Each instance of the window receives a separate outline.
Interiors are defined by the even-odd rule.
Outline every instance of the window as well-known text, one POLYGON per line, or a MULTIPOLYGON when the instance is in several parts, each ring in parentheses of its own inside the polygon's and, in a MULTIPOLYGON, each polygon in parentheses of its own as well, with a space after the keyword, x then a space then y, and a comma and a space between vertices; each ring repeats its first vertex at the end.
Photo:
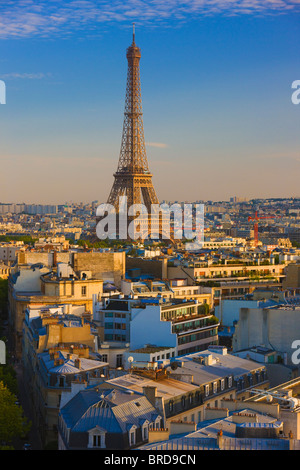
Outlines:
POLYGON ((91 436, 92 440, 90 445, 93 447, 100 448, 105 448, 105 433, 96 433, 91 436))
POLYGON ((229 388, 232 387, 232 376, 228 377, 228 386, 229 388))
POLYGON ((195 422, 195 416, 193 413, 191 416, 191 422, 195 422))
POLYGON ((117 354, 116 357, 116 365, 117 369, 118 367, 122 367, 123 363, 123 355, 121 354, 117 354))
POLYGON ((100 447, 101 445, 101 435, 94 435, 93 438, 93 446, 96 447, 100 447))
POLYGON ((142 437, 144 441, 148 439, 148 423, 145 423, 142 428, 142 437))
POLYGON ((213 382, 213 393, 217 393, 218 389, 217 382, 213 382))
POLYGON ((59 387, 64 387, 65 385, 65 376, 61 376, 59 379, 59 387))
POLYGON ((169 411, 172 412, 174 408, 174 402, 171 400, 169 403, 169 411))
POLYGON ((223 391, 225 387, 225 380, 223 379, 221 379, 221 390, 223 391))
POLYGON ((102 354, 101 359, 102 357, 102 362, 107 362, 108 360, 108 355, 106 354, 102 354))
POLYGON ((156 430, 160 429, 161 425, 161 418, 159 415, 155 420, 155 422, 154 429, 158 429, 156 430))
POLYGON ((130 446, 136 445, 135 444, 136 435, 135 430, 131 430, 129 434, 129 440, 130 446))
POLYGON ((81 290, 82 296, 86 296, 86 291, 87 293, 86 289, 86 286, 82 286, 81 290))
POLYGON ((208 397, 209 395, 209 385, 207 385, 209 384, 205 385, 205 396, 208 397))

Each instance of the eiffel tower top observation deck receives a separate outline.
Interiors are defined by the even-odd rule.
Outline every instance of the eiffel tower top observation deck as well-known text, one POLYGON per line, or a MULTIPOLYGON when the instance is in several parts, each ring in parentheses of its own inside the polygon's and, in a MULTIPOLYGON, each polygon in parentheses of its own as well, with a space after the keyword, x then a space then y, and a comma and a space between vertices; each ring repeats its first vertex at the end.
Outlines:
POLYGON ((149 170, 146 152, 144 136, 142 104, 141 94, 140 73, 140 65, 141 51, 135 42, 135 29, 133 24, 133 37, 132 44, 128 47, 126 56, 128 64, 126 94, 123 129, 120 153, 117 171, 114 175, 114 182, 107 202, 113 205, 117 210, 119 207, 119 198, 122 196, 127 196, 127 202, 128 206, 135 204, 144 204, 150 213, 151 204, 159 204, 152 182, 152 176, 149 170))

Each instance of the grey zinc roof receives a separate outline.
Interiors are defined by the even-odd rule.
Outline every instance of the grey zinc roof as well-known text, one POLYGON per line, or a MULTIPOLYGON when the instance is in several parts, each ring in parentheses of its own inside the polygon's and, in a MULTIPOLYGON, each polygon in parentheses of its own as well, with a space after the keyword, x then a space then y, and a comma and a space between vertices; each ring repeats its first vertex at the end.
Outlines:
POLYGON ((138 427, 141 425, 141 420, 144 419, 151 421, 157 416, 156 410, 151 404, 146 397, 142 396, 137 399, 112 408, 112 411, 118 422, 123 432, 125 431, 128 424, 135 425, 138 427))
POLYGON ((54 360, 50 358, 50 356, 48 352, 41 353, 40 356, 44 363, 46 368, 47 368, 48 372, 62 374, 68 374, 77 373, 80 371, 88 370, 96 368, 102 365, 105 366, 108 364, 98 360, 94 360, 80 357, 80 368, 75 366, 75 359, 78 359, 78 356, 74 354, 68 360, 67 356, 67 352, 63 351, 58 351, 59 355, 59 359, 63 359, 65 363, 55 366, 54 364, 54 360))
POLYGON ((144 377, 132 374, 126 374, 126 375, 111 379, 106 382, 111 386, 122 387, 122 388, 131 390, 139 393, 143 393, 143 387, 150 386, 155 386, 157 389, 157 396, 162 396, 166 399, 173 398, 180 395, 197 390, 198 387, 192 384, 171 378, 162 379, 157 381, 144 377))
MULTIPOLYGON (((205 422, 200 422, 198 425, 198 430, 186 436, 189 437, 201 437, 212 437, 216 438, 219 431, 222 430, 224 437, 235 437, 237 427, 252 427, 252 424, 253 423, 246 423, 246 416, 244 423, 235 423, 233 419, 234 412, 227 417, 222 419, 218 419, 205 422)), ((253 424, 256 427, 274 427, 280 427, 281 422, 277 421, 277 418, 260 413, 255 412, 258 422, 254 423, 253 424)), ((254 412, 252 409, 245 409, 239 412, 240 415, 245 414, 250 414, 254 412)))
POLYGON ((68 428, 73 428, 83 415, 88 408, 99 401, 99 394, 94 390, 84 390, 84 393, 81 392, 77 394, 62 408, 60 412, 63 417, 68 428))
POLYGON ((61 414, 68 428, 75 432, 85 432, 98 426, 106 430, 111 433, 125 432, 128 425, 133 425, 140 426, 143 419, 151 421, 157 414, 155 409, 145 397, 137 394, 130 394, 117 390, 94 390, 84 390, 80 392, 65 405, 61 410, 61 414))
POLYGON ((253 370, 261 369, 264 365, 256 362, 238 357, 231 354, 224 355, 209 351, 204 351, 202 352, 180 357, 178 358, 178 362, 182 363, 182 367, 178 367, 174 372, 172 370, 172 377, 176 378, 176 374, 180 374, 187 373, 187 369, 193 376, 193 383, 198 384, 203 384, 230 375, 238 377, 248 373, 253 370), (204 365, 196 360, 201 356, 206 356, 209 355, 213 356, 214 363, 210 365, 204 365))
POLYGON ((85 432, 96 427, 97 426, 102 428, 111 433, 123 432, 117 420, 112 411, 112 408, 106 405, 105 401, 101 400, 94 404, 89 407, 83 415, 78 421, 75 425, 72 430, 74 432, 85 432))

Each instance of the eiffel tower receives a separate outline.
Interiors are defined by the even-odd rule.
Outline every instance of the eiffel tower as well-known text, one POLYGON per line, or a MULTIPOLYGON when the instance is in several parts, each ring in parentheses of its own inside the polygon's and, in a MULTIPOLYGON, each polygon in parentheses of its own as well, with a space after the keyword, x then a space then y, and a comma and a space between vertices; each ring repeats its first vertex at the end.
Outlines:
POLYGON ((123 129, 120 153, 117 171, 114 174, 114 182, 107 203, 113 205, 118 213, 119 209, 120 197, 127 196, 127 206, 129 207, 135 204, 143 204, 146 208, 149 215, 151 212, 151 206, 159 203, 152 181, 152 175, 149 170, 146 152, 144 136, 142 104, 141 94, 140 73, 140 68, 139 64, 141 56, 141 49, 135 45, 135 29, 133 24, 133 38, 131 46, 127 48, 127 52, 126 56, 128 62, 127 81, 125 105, 123 129))

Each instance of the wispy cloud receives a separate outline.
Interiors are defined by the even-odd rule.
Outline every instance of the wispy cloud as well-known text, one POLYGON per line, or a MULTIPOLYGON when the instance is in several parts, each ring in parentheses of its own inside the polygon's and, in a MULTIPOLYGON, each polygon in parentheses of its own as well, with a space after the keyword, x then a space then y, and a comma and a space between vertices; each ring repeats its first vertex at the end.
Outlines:
POLYGON ((21 73, 13 72, 11 73, 3 74, 1 75, 1 79, 27 79, 31 80, 42 79, 50 76, 50 74, 40 73, 21 73))
POLYGON ((8 0, 0 4, 0 38, 4 39, 9 38, 30 37, 34 36, 45 37, 56 35, 68 35, 77 30, 100 32, 99 26, 109 23, 122 23, 127 24, 134 20, 136 23, 159 24, 172 20, 179 22, 192 18, 210 15, 221 14, 227 15, 274 14, 296 11, 300 11, 300 0, 163 0, 129 0, 125 2, 118 0, 112 2, 105 0, 64 0, 60 1, 54 0, 37 2, 33 0, 8 0))
POLYGON ((158 142, 145 142, 146 146, 152 147, 163 148, 167 148, 168 146, 167 144, 158 142))

